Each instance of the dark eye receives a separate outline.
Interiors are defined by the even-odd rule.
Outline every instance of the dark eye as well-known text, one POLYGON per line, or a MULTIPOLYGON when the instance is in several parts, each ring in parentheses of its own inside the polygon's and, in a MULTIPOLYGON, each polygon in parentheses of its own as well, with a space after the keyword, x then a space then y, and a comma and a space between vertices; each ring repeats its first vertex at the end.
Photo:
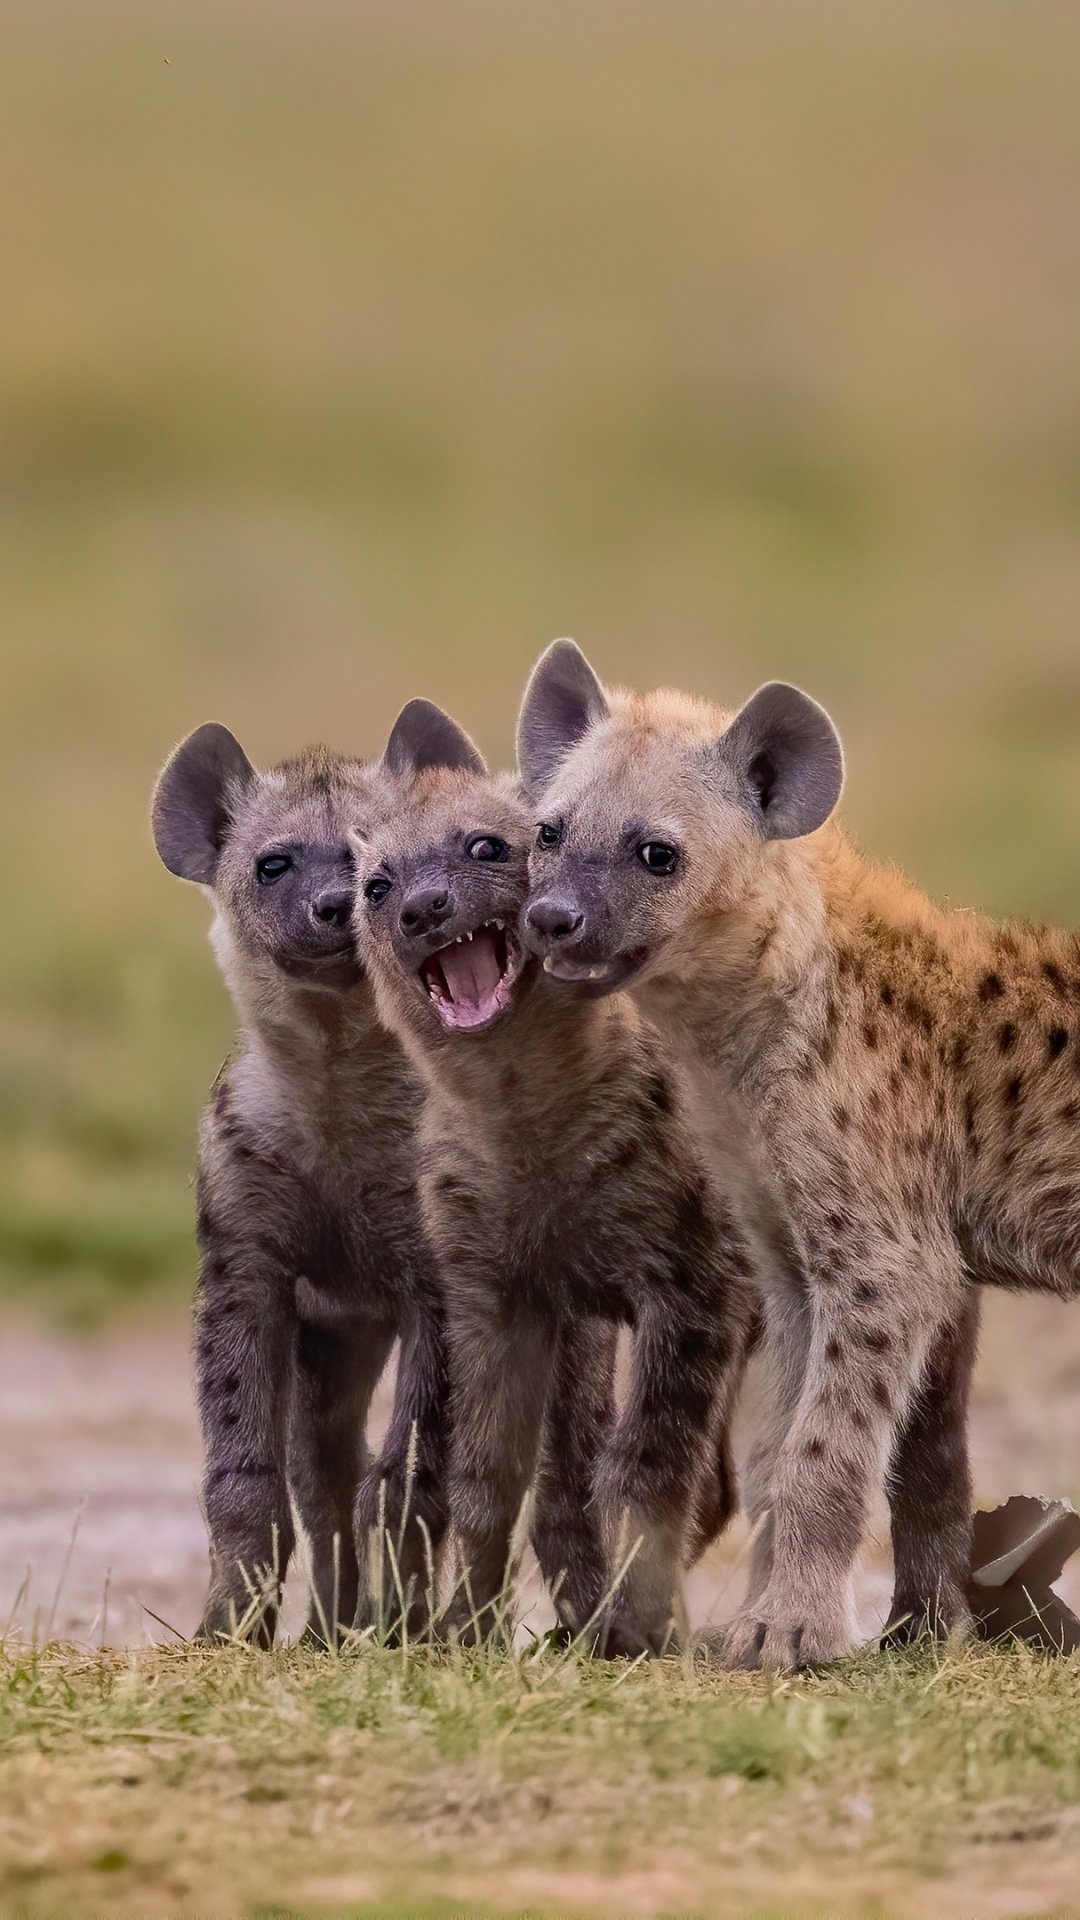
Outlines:
POLYGON ((259 885, 270 885, 278 880, 293 867, 293 861, 290 856, 283 854, 274 854, 261 857, 256 861, 256 874, 259 885))
POLYGON ((378 906, 387 896, 392 888, 392 881, 385 874, 375 874, 366 884, 364 888, 364 894, 367 901, 373 906, 378 906))
POLYGON ((475 860, 488 862, 505 860, 509 852, 507 843, 495 835, 480 835, 470 840, 465 850, 469 857, 475 860))
POLYGON ((661 875, 670 875, 675 871, 678 864, 678 851, 664 842, 654 841, 645 843, 638 848, 638 857, 650 873, 661 875))
POLYGON ((550 823, 540 823, 537 834, 537 845, 543 848, 554 848, 559 844, 562 836, 560 827, 550 823))

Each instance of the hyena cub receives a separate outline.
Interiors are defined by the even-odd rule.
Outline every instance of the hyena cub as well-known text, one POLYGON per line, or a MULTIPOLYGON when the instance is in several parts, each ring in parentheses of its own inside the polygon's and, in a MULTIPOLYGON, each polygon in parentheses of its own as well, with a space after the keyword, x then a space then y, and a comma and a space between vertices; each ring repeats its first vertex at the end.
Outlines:
POLYGON ((212 941, 240 1021, 240 1043, 215 1085, 202 1122, 197 1176, 201 1270, 196 1304, 198 1397, 205 1445, 203 1495, 211 1545, 211 1584, 200 1631, 205 1638, 238 1630, 267 1644, 273 1639, 282 1582, 294 1544, 292 1502, 311 1546, 313 1595, 309 1631, 320 1637, 371 1612, 366 1556, 371 1531, 382 1518, 400 1552, 400 1570, 377 1602, 385 1615, 400 1615, 399 1593, 407 1593, 412 1631, 422 1625, 429 1539, 434 1551, 444 1531, 445 1362, 438 1288, 415 1201, 412 1117, 416 1095, 404 1056, 376 1016, 371 990, 356 960, 351 920, 355 882, 347 832, 381 804, 378 777, 360 763, 315 749, 268 771, 257 772, 227 729, 208 724, 178 747, 160 777, 152 808, 156 848, 169 871, 207 888, 215 910, 212 941), (375 1467, 367 1462, 364 1429, 371 1397, 397 1335, 402 1341, 398 1390, 384 1454, 375 1467))
POLYGON ((966 1624, 971 1521, 964 1418, 978 1320, 972 1279, 1074 1292, 1080 1271, 1080 1139, 1075 1092, 1080 943, 1057 934, 997 930, 981 919, 941 912, 896 875, 865 864, 827 822, 842 789, 842 752, 832 723, 816 704, 790 686, 766 686, 735 716, 677 694, 607 694, 573 643, 559 643, 537 665, 522 708, 518 747, 539 823, 526 936, 554 979, 626 990, 696 1073, 705 1101, 737 1093, 782 1186, 806 1265, 802 1283, 777 1270, 766 1310, 775 1407, 747 1484, 751 1512, 765 1515, 747 1606, 727 1642, 735 1661, 784 1665, 834 1658, 853 1644, 850 1575, 872 1489, 890 1470, 897 1583, 894 1611, 943 1631, 966 1624))
POLYGON ((490 776, 471 741, 438 709, 413 701, 397 720, 383 763, 400 788, 399 805, 359 847, 358 946, 385 1019, 399 1034, 428 1087, 418 1138, 422 1205, 446 1287, 453 1418, 450 1507, 469 1587, 451 1620, 491 1622, 518 1511, 540 1458, 540 1490, 563 1484, 536 1545, 566 1623, 579 1630, 598 1620, 621 1558, 636 1548, 597 1639, 609 1655, 662 1651, 678 1613, 680 1567, 724 1521, 733 1499, 725 1430, 746 1355, 762 1267, 790 1254, 782 1222, 771 1228, 763 1179, 733 1148, 724 1183, 707 1178, 681 1109, 679 1088, 651 1034, 627 1003, 554 993, 521 947, 516 925, 526 890, 532 815, 509 776, 490 776), (612 1410, 611 1331, 592 1349, 601 1323, 629 1323, 634 1331, 629 1392, 617 1420, 612 1410), (567 1444, 582 1398, 592 1402, 592 1458, 567 1444))

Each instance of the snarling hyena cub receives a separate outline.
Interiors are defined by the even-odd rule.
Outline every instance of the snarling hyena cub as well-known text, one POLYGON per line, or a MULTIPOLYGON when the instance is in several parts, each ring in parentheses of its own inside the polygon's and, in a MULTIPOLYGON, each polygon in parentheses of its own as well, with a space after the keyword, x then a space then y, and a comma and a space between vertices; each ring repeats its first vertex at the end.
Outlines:
POLYGON ((805 1284, 773 1286, 767 1315, 775 1404, 747 1489, 751 1511, 770 1515, 753 1568, 749 1601, 727 1642, 732 1659, 781 1665, 831 1659, 853 1644, 850 1576, 871 1491, 891 1466, 897 1609, 942 1630, 965 1624, 971 1514, 964 1417, 977 1325, 972 1279, 1072 1293, 1080 1280, 1080 1134, 1075 1086, 1080 942, 1060 934, 998 929, 975 917, 941 912, 895 874, 864 863, 828 821, 842 788, 842 755, 834 727, 817 704, 788 686, 766 686, 735 716, 673 693, 609 695, 569 641, 542 658, 523 702, 518 747, 539 823, 526 936, 556 979, 624 988, 695 1072, 704 1102, 736 1091, 782 1185, 805 1259, 805 1284))
POLYGON ((725 1519, 733 1485, 716 1460, 726 1461, 726 1422, 743 1367, 762 1267, 792 1257, 785 1222, 771 1219, 767 1182, 734 1144, 722 1179, 708 1179, 683 1116, 679 1087, 648 1030, 627 1003, 555 992, 523 951, 515 929, 525 893, 533 816, 510 777, 489 775, 468 737, 428 702, 412 702, 398 719, 383 763, 401 792, 393 814, 359 845, 358 946, 386 1020, 398 1031, 428 1085, 419 1138, 421 1198, 447 1292, 453 1419, 451 1515, 470 1586, 455 1623, 472 1614, 487 1625, 503 1580, 512 1528, 540 1451, 542 1480, 560 1477, 575 1393, 596 1396, 594 1461, 582 1463, 557 1505, 539 1554, 569 1623, 580 1630, 598 1618, 622 1545, 640 1542, 598 1636, 607 1653, 660 1652, 678 1615, 680 1566, 725 1519), (631 1375, 625 1406, 612 1421, 609 1334, 602 1348, 607 1372, 589 1357, 597 1320, 633 1325, 631 1375))
POLYGON ((311 1546, 313 1591, 310 1631, 320 1637, 341 1623, 400 1615, 397 1574, 373 1597, 363 1556, 380 1516, 399 1547, 412 1631, 423 1623, 428 1538, 436 1551, 445 1526, 443 1475, 446 1372, 438 1284, 420 1224, 414 1186, 413 1084, 401 1050, 376 1017, 370 988, 357 963, 351 925, 355 879, 347 832, 381 804, 378 777, 360 763, 317 749, 258 773, 226 728, 205 725, 178 747, 161 775, 152 808, 155 845, 169 870, 208 889, 215 911, 212 940, 240 1022, 239 1046, 215 1084, 201 1127, 198 1180, 197 1376, 205 1450, 203 1494, 211 1544, 211 1583, 201 1628, 204 1637, 239 1630, 266 1643, 273 1639, 282 1579, 295 1541, 289 1493, 311 1546), (392 1424, 381 1461, 368 1465, 364 1429, 372 1394, 397 1335, 403 1348, 392 1424))

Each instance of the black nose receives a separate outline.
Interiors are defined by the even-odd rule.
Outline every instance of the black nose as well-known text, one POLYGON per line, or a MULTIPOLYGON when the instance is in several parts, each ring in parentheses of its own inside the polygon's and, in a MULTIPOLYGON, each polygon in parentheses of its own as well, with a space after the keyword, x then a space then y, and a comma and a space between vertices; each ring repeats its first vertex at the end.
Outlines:
POLYGON ((566 903, 550 899, 542 899, 530 905, 525 916, 528 928, 553 941, 567 940, 579 932, 584 923, 584 915, 566 903))
POLYGON ((349 923, 352 904, 351 892, 339 890, 326 890, 314 896, 310 904, 310 914, 313 921, 318 925, 326 927, 345 928, 349 923))
POLYGON ((406 935, 416 936, 426 934, 443 923, 449 917, 450 909, 449 895, 445 889, 430 888, 415 891, 407 896, 400 911, 400 928, 406 935))

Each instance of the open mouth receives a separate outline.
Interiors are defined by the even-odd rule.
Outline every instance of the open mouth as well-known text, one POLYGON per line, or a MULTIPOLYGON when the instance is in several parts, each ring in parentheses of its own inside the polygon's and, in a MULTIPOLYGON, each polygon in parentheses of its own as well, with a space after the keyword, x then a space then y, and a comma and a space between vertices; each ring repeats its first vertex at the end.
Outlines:
POLYGON ((506 1008, 523 963, 523 952, 514 934, 497 918, 477 926, 427 957, 420 968, 420 980, 444 1028, 454 1031, 484 1029, 506 1008))
POLYGON ((543 971, 559 982, 593 990, 598 995, 612 991, 622 985, 639 970, 648 956, 645 949, 635 949, 602 962, 586 963, 555 953, 548 953, 543 960, 543 971))

